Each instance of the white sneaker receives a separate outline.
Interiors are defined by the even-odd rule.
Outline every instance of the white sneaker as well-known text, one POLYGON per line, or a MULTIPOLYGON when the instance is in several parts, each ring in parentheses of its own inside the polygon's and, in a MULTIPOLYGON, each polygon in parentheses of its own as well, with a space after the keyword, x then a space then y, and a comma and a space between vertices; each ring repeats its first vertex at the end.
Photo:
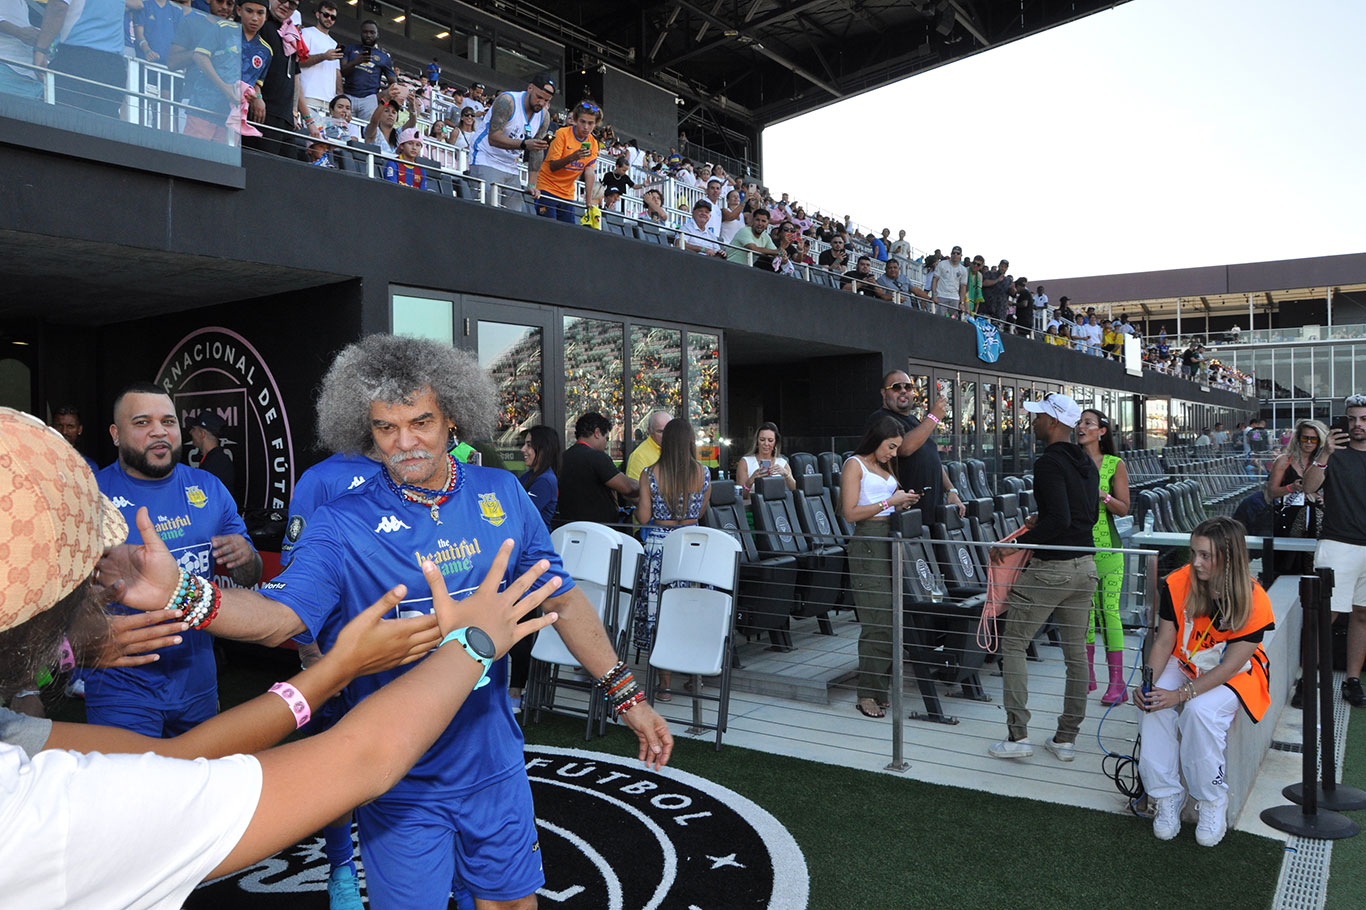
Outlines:
POLYGON ((1199 845, 1207 847, 1216 846, 1222 839, 1227 830, 1226 809, 1225 804, 1215 804, 1204 800, 1198 802, 1198 821, 1196 831, 1196 840, 1199 845))
POLYGON ((1055 738, 1051 738, 1045 741, 1044 746, 1051 753, 1059 760, 1063 762, 1070 762, 1074 760, 1076 752, 1074 743, 1058 743, 1055 738))
POLYGON ((1028 739, 1024 739, 1016 741, 1007 740, 991 744, 988 748, 988 752, 992 757, 1004 759, 1012 759, 1032 757, 1033 753, 1032 745, 1028 739))
POLYGON ((1176 837, 1180 829, 1180 813, 1185 801, 1183 796, 1178 795, 1153 800, 1155 807, 1155 815, 1153 827, 1154 835, 1160 840, 1168 841, 1176 837))

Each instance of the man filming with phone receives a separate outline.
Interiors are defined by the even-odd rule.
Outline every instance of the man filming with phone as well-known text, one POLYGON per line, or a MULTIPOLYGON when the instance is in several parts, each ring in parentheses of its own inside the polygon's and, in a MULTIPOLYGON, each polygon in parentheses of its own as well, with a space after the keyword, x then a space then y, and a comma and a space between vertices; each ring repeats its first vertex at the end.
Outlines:
POLYGON ((1334 419, 1320 460, 1310 464, 1303 477, 1303 490, 1307 495, 1323 490, 1324 516, 1321 536, 1315 556, 1315 566, 1333 568, 1332 612, 1349 614, 1347 662, 1341 696, 1354 707, 1366 706, 1360 675, 1366 656, 1366 394, 1356 394, 1345 398, 1346 416, 1334 419))
POLYGON ((365 20, 361 26, 361 44, 346 46, 342 54, 340 67, 344 92, 351 98, 353 118, 362 122, 369 122, 378 104, 378 93, 383 86, 398 81, 390 55, 378 46, 379 30, 377 22, 373 20, 365 20))

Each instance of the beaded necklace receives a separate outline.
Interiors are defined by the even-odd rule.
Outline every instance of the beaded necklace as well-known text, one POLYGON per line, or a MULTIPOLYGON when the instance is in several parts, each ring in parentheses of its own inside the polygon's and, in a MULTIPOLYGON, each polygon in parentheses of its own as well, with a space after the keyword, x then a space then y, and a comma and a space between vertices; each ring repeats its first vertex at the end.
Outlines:
POLYGON ((455 459, 447 453, 447 478, 442 490, 438 491, 407 484, 396 483, 386 468, 382 473, 390 489, 405 500, 423 505, 428 506, 432 520, 439 525, 443 524, 439 518, 439 507, 443 504, 463 486, 465 473, 459 469, 455 459))

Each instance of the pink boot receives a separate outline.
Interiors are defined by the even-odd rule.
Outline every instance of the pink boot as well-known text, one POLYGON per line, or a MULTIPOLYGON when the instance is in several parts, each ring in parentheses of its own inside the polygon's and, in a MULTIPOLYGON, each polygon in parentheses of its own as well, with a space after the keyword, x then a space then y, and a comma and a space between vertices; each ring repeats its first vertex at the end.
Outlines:
POLYGON ((1124 666, 1124 655, 1122 651, 1107 651, 1106 655, 1109 671, 1110 683, 1101 700, 1102 704, 1108 706, 1120 704, 1127 700, 1128 695, 1123 676, 1124 666))
POLYGON ((1086 644, 1087 665, 1089 678, 1089 686, 1088 691, 1095 691, 1098 687, 1094 669, 1094 662, 1095 644, 1086 644))

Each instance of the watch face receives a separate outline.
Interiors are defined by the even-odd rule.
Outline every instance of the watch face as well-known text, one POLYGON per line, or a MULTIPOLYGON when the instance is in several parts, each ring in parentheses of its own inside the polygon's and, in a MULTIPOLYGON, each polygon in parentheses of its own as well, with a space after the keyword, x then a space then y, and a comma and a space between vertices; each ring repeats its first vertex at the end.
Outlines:
POLYGON ((473 651, 484 659, 492 659, 496 653, 496 649, 490 636, 482 630, 476 627, 469 627, 466 632, 466 642, 473 651))

